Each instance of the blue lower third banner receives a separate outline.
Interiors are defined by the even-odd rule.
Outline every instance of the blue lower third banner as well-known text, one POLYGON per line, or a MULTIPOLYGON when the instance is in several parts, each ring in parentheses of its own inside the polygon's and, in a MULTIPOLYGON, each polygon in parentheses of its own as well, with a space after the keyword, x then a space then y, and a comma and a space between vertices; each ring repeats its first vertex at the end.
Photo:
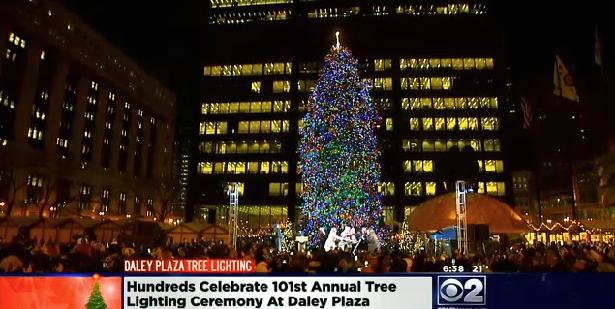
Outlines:
POLYGON ((489 308, 498 309, 541 308, 600 308, 612 304, 611 297, 615 287, 615 275, 585 274, 441 274, 423 274, 376 276, 234 276, 162 276, 158 277, 128 276, 123 278, 123 308, 129 309, 143 308, 222 308, 226 309, 265 308, 318 308, 322 309, 339 308, 390 309, 438 309, 489 308))

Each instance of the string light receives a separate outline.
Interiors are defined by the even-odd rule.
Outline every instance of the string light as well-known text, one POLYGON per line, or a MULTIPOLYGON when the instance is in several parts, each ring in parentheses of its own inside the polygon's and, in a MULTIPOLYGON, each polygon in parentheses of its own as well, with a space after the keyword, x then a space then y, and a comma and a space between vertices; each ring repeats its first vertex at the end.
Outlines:
POLYGON ((563 226, 561 223, 557 222, 550 227, 543 223, 537 228, 533 225, 530 224, 530 228, 537 232, 540 231, 543 226, 549 231, 551 231, 557 227, 559 226, 559 227, 565 231, 570 231, 568 230, 574 226, 575 226, 582 230, 582 231, 586 231, 587 230, 583 225, 583 224, 577 221, 572 221, 570 225, 567 227, 563 226))
POLYGON ((285 252, 291 252, 294 250, 295 242, 295 232, 292 223, 288 220, 283 228, 283 234, 282 251, 285 252))
POLYGON ((403 225, 402 226, 402 231, 400 237, 399 246, 400 250, 405 251, 410 251, 414 242, 412 233, 411 232, 408 224, 404 221, 403 225))
POLYGON ((300 161, 298 168, 304 185, 302 195, 301 220, 303 236, 308 236, 308 243, 313 246, 318 244, 318 234, 320 227, 328 231, 332 227, 339 227, 343 224, 354 227, 359 230, 363 227, 375 229, 382 241, 388 233, 383 221, 383 208, 377 186, 380 176, 380 157, 375 130, 380 120, 377 106, 370 97, 371 85, 360 79, 357 60, 353 58, 350 51, 339 44, 339 33, 335 33, 338 41, 327 56, 317 84, 308 101, 308 112, 303 119, 303 125, 300 131, 302 137, 299 149, 300 161))

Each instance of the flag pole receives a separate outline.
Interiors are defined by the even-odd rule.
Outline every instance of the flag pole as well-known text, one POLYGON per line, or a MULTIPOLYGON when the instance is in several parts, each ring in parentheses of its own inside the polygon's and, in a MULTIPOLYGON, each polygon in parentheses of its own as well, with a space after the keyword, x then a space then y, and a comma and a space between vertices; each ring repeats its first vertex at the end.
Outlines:
MULTIPOLYGON (((572 205, 571 211, 572 219, 576 221, 576 198, 574 176, 574 172, 571 155, 569 149, 567 149, 566 154, 566 159, 568 167, 568 171, 570 175, 570 179, 571 183, 570 182, 571 198, 572 205)), ((559 64, 565 65, 564 64, 556 53, 556 65, 558 76, 558 81, 560 93, 559 100, 562 106, 565 101, 563 94, 563 84, 565 81, 560 70, 559 64)))
MULTIPOLYGON (((571 211, 572 219, 575 220, 576 218, 576 197, 573 166, 572 161, 572 156, 569 149, 566 149, 565 156, 565 160, 570 177, 570 188, 572 205, 571 206, 571 211)), ((565 101, 564 102, 563 88, 565 81, 559 66, 560 64, 564 65, 560 58, 558 54, 556 54, 555 69, 556 77, 557 85, 555 86, 559 87, 559 98, 555 98, 556 103, 563 105, 565 101)), ((539 216, 543 215, 540 203, 540 189, 537 184, 537 193, 539 200, 539 216)), ((542 168, 540 162, 538 167, 537 172, 542 168)), ((557 91, 553 93, 557 96, 557 91)), ((536 145, 539 143, 536 141, 536 145)), ((537 175, 537 181, 538 179, 538 173, 537 175)))
POLYGON ((540 151, 539 140, 534 130, 536 128, 530 128, 530 133, 534 146, 534 150, 536 153, 536 165, 537 163, 536 173, 534 181, 534 185, 536 190, 537 200, 538 206, 537 204, 538 212, 538 220, 541 226, 543 221, 542 218, 541 196, 539 183, 540 181, 540 177, 541 173, 540 173, 542 161, 540 151))

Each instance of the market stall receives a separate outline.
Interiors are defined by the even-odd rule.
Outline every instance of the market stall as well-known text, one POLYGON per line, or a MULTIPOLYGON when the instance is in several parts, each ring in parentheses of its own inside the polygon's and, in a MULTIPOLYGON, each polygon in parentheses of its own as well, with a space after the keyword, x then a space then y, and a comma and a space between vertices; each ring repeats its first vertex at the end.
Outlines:
POLYGON ((228 228, 224 226, 216 224, 208 224, 201 230, 201 234, 205 240, 219 241, 223 241, 225 243, 230 243, 230 236, 228 228))
POLYGON ((89 235, 93 233, 96 226, 102 223, 102 221, 92 219, 80 218, 68 218, 64 219, 57 220, 58 235, 57 233, 57 243, 69 243, 74 241, 78 237, 89 235))
POLYGON ((17 236, 22 236, 29 237, 29 228, 40 219, 37 217, 4 217, 0 219, 0 236, 4 242, 11 242, 17 236))
POLYGON ((35 221, 36 222, 29 227, 29 234, 30 238, 35 238, 39 240, 43 240, 47 242, 51 241, 52 242, 56 242, 57 234, 57 227, 54 222, 47 218, 42 218, 35 221))
POLYGON ((181 223, 174 226, 166 231, 167 238, 173 239, 173 242, 177 243, 177 242, 197 240, 200 238, 200 234, 201 226, 199 223, 181 223))

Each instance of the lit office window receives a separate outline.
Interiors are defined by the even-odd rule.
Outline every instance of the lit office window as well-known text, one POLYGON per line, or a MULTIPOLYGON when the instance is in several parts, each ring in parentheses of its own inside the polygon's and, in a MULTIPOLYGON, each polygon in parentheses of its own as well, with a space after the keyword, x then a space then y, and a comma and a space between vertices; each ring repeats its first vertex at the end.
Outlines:
POLYGON ((432 131, 434 128, 433 118, 422 118, 422 129, 425 131, 432 131))
POLYGON ((373 81, 373 89, 376 90, 384 90, 388 91, 392 90, 392 78, 374 78, 373 81))
POLYGON ((404 151, 413 152, 420 152, 421 150, 421 141, 419 140, 403 140, 402 143, 402 147, 404 151))
POLYGON ((378 184, 378 192, 384 196, 394 196, 395 191, 395 187, 393 182, 382 182, 378 184))
POLYGON ((446 129, 446 123, 445 118, 439 117, 441 118, 436 118, 434 119, 435 123, 435 130, 438 131, 445 131, 446 129))
POLYGON ((506 195, 505 184, 504 182, 489 182, 485 183, 481 182, 479 184, 479 193, 484 193, 485 193, 485 186, 486 188, 486 192, 488 195, 499 196, 504 196, 506 195), (482 188, 482 192, 481 191, 481 186, 482 188))
POLYGON ((410 118, 410 130, 415 131, 419 131, 420 129, 420 125, 419 118, 410 118))
POLYGON ((481 119, 482 123, 482 128, 483 130, 492 131, 499 130, 499 119, 496 117, 484 117, 481 119))
POLYGON ((255 93, 260 93, 261 91, 261 82, 259 81, 255 82, 252 82, 251 85, 251 91, 255 93))
POLYGON ((391 60, 389 59, 377 59, 375 60, 374 61, 374 70, 377 71, 382 71, 389 70, 391 67, 391 60))
POLYGON ((408 196, 420 196, 424 195, 423 184, 420 182, 406 182, 405 185, 405 195, 408 196))
POLYGON ((485 139, 484 143, 484 147, 485 151, 492 152, 497 152, 501 151, 500 140, 498 139, 485 139))
POLYGON ((290 92, 290 81, 273 81, 273 92, 276 93, 285 93, 290 92))
POLYGON ((198 173, 201 174, 210 174, 212 173, 212 169, 213 167, 212 162, 199 162, 198 165, 198 173))
POLYGON ((479 165, 479 169, 482 171, 487 172, 499 173, 503 173, 504 171, 503 161, 501 160, 480 160, 478 161, 479 165))
POLYGON ((386 118, 386 130, 388 131, 392 131, 393 129, 393 119, 391 118, 386 118))
POLYGON ((272 196, 288 196, 288 183, 269 183, 269 195, 272 196))
POLYGON ((431 196, 435 196, 436 194, 436 183, 434 182, 426 182, 425 186, 426 190, 426 195, 431 196))

